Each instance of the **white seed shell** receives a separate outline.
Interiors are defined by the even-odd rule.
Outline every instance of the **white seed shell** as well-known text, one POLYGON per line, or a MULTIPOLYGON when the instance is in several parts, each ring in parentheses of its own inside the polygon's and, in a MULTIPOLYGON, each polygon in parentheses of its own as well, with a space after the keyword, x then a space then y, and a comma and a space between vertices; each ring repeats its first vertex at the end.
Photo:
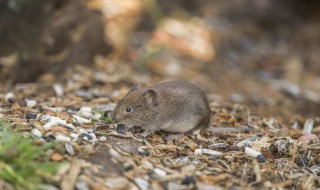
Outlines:
POLYGON ((87 123, 91 123, 91 121, 85 118, 75 115, 73 115, 73 121, 80 124, 87 123))
POLYGON ((70 142, 71 140, 71 138, 67 136, 60 134, 59 134, 55 136, 56 140, 56 141, 63 142, 70 142))
POLYGON ((258 157, 257 156, 262 154, 262 153, 252 149, 248 147, 245 147, 245 154, 246 154, 254 158, 258 157))

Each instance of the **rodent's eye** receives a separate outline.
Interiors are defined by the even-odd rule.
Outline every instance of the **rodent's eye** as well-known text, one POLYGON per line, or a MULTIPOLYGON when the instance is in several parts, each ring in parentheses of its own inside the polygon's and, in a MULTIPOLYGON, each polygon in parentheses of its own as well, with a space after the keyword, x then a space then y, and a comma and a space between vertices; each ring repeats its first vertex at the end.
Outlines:
POLYGON ((131 112, 132 111, 131 107, 128 106, 126 109, 126 112, 131 112))

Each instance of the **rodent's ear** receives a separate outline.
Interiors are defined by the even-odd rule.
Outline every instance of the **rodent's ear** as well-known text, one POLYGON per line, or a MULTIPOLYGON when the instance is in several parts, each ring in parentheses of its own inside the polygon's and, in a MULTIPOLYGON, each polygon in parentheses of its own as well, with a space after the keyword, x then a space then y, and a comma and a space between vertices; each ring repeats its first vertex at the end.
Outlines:
POLYGON ((132 87, 131 88, 129 91, 133 91, 139 89, 141 86, 141 84, 136 84, 132 87))
POLYGON ((157 105, 157 94, 154 90, 150 89, 148 90, 146 90, 143 94, 143 95, 146 99, 149 104, 153 105, 157 105))

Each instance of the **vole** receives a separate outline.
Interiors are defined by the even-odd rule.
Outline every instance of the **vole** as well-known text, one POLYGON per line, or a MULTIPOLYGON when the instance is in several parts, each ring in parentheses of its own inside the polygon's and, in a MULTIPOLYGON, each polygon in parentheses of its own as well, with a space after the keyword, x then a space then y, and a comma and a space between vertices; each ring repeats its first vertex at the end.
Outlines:
POLYGON ((162 83, 149 87, 141 87, 141 85, 137 85, 131 88, 127 94, 119 101, 113 112, 112 118, 114 122, 119 124, 139 126, 144 129, 142 136, 145 137, 148 135, 160 130, 167 132, 182 134, 201 128, 208 127, 209 125, 211 113, 208 101, 206 95, 200 88, 195 85, 185 81, 173 81, 162 83))

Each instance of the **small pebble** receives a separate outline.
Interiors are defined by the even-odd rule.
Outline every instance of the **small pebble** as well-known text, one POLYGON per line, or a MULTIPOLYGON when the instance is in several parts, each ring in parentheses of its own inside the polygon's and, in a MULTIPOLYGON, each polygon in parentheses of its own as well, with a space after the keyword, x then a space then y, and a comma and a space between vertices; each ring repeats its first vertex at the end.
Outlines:
POLYGON ((46 114, 42 116, 40 121, 43 122, 49 122, 51 120, 51 116, 46 114))
POLYGON ((37 117, 37 113, 29 112, 27 112, 26 115, 26 119, 36 119, 37 117))
POLYGON ((133 169, 134 167, 134 165, 133 164, 129 162, 125 162, 124 165, 124 169, 125 171, 129 171, 133 169))
POLYGON ((93 116, 91 112, 82 112, 78 115, 82 115, 80 116, 87 118, 91 118, 93 116))
POLYGON ((79 133, 87 133, 87 131, 81 128, 80 128, 78 132, 79 133))
POLYGON ((76 182, 76 186, 75 184, 77 190, 90 190, 90 189, 87 183, 81 180, 80 182, 80 180, 76 182))
POLYGON ((92 108, 90 107, 81 107, 80 110, 79 110, 77 115, 79 115, 83 117, 88 118, 92 117, 92 108))
POLYGON ((70 142, 71 141, 70 137, 60 134, 59 134, 55 136, 56 140, 56 141, 63 142, 70 142))
POLYGON ((94 131, 95 133, 95 129, 89 128, 85 130, 87 131, 86 132, 91 134, 95 136, 94 131))
POLYGON ((195 176, 191 175, 187 176, 181 181, 181 184, 185 185, 194 184, 196 183, 196 179, 195 176))
POLYGON ((194 154, 196 156, 201 156, 202 154, 202 150, 200 149, 195 149, 194 154))
POLYGON ((117 132, 122 134, 125 133, 125 129, 126 131, 125 126, 126 125, 121 124, 118 124, 116 130, 117 132))
POLYGON ((37 140, 39 140, 39 142, 45 143, 47 141, 43 138, 41 138, 37 140))
POLYGON ((94 113, 91 118, 97 120, 101 119, 102 115, 103 114, 98 113, 94 113))
POLYGON ((75 154, 73 146, 67 143, 65 144, 65 148, 69 155, 74 155, 75 154))
MULTIPOLYGON (((93 138, 92 141, 96 141, 97 139, 96 135, 92 132, 89 133, 93 138)), ((89 132, 89 130, 87 131, 89 132)), ((90 128, 90 130, 91 130, 91 129, 90 128)))
POLYGON ((70 133, 71 138, 72 136, 72 141, 77 141, 78 139, 78 134, 72 133, 70 133))
POLYGON ((35 100, 31 99, 25 99, 26 103, 26 106, 30 108, 32 108, 36 106, 37 104, 37 102, 35 100))
POLYGON ((105 142, 107 139, 107 137, 105 136, 101 136, 99 139, 100 142, 105 142))
POLYGON ((134 178, 134 182, 138 185, 141 190, 148 190, 150 189, 150 185, 148 181, 142 178, 138 177, 136 178, 134 178))
POLYGON ((93 138, 90 134, 86 133, 81 133, 80 136, 82 138, 85 140, 91 141, 92 139, 93 141, 93 138))
POLYGON ((137 149, 139 153, 143 156, 149 156, 150 153, 149 153, 147 149, 142 147, 138 147, 138 149, 137 149))
POLYGON ((51 129, 52 126, 57 125, 57 122, 53 121, 50 121, 48 122, 44 125, 43 126, 44 129, 47 130, 51 129))
POLYGON ((116 178, 107 178, 105 182, 105 186, 110 188, 113 189, 125 189, 128 184, 129 184, 129 180, 127 178, 123 177, 120 177, 116 178))
POLYGON ((155 168, 154 171, 153 171, 156 176, 161 179, 162 178, 166 176, 167 174, 167 172, 159 168, 155 168))
POLYGON ((317 174, 317 176, 320 176, 320 166, 319 165, 315 165, 311 167, 310 166, 310 170, 317 174))
POLYGON ((81 107, 79 111, 80 112, 92 112, 92 108, 90 107, 81 107))
POLYGON ((35 128, 31 130, 32 137, 36 139, 41 138, 42 137, 42 133, 37 129, 35 128))
POLYGON ((109 150, 110 155, 114 157, 119 157, 120 155, 119 154, 115 149, 111 148, 109 150))

